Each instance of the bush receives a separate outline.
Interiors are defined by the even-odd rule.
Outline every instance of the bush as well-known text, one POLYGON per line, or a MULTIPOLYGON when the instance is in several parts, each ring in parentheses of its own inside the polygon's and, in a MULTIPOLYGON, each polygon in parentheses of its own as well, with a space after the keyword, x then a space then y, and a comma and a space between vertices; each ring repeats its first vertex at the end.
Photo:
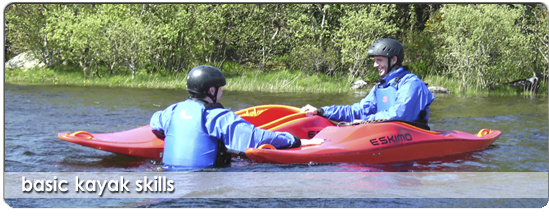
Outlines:
POLYGON ((460 82, 461 92, 470 89, 486 89, 506 79, 508 75, 519 75, 526 70, 518 64, 525 65, 523 60, 530 49, 525 45, 529 42, 527 36, 522 34, 519 26, 515 25, 525 9, 523 5, 510 6, 497 4, 486 4, 460 5, 452 4, 442 6, 440 13, 440 21, 433 22, 430 30, 437 44, 435 55, 435 61, 445 66, 445 73, 460 82))

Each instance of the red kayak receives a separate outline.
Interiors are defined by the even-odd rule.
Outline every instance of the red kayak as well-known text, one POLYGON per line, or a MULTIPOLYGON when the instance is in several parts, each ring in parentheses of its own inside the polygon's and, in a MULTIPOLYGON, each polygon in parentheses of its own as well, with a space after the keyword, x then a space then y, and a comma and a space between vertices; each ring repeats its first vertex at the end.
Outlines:
MULTIPOLYGON (((234 112, 243 118, 260 128, 273 131, 285 131, 304 139, 323 139, 323 143, 319 145, 310 145, 291 149, 277 150, 268 144, 261 147, 262 149, 248 148, 245 153, 252 160, 258 162, 290 164, 315 162, 320 163, 335 162, 358 163, 383 163, 407 161, 452 155, 484 149, 492 143, 500 136, 501 131, 482 129, 475 135, 459 131, 432 131, 423 129, 401 122, 392 121, 359 125, 338 127, 332 122, 320 116, 307 116, 296 107, 277 105, 262 105, 234 112), (263 149, 269 146, 274 149, 263 149)), ((125 155, 155 159, 162 159, 164 141, 158 138, 152 133, 149 125, 121 132, 109 133, 91 133, 83 131, 72 133, 59 133, 58 137, 63 140, 97 149, 125 155)))
MULTIPOLYGON (((57 134, 59 138, 66 141, 97 149, 125 155, 155 159, 161 159, 163 151, 164 141, 158 138, 153 134, 149 125, 148 125, 126 131, 110 133, 91 133, 84 131, 80 131, 72 133, 65 132, 57 134)), ((328 126, 332 126, 335 124, 324 118, 316 116, 307 117, 304 113, 299 113, 300 109, 296 107, 280 105, 262 105, 240 110, 235 113, 254 125, 259 128, 274 131, 285 131, 304 139, 312 138, 317 132, 328 126)))
POLYGON ((484 149, 494 142, 502 133, 498 130, 492 130, 482 129, 475 135, 459 131, 433 131, 423 129, 398 121, 384 122, 341 127, 328 126, 312 138, 325 140, 322 144, 318 145, 303 146, 298 148, 278 150, 269 145, 264 145, 258 149, 248 148, 245 154, 252 160, 257 162, 286 164, 301 163, 333 163, 337 162, 348 163, 367 163, 371 164, 401 162, 453 155, 484 149))

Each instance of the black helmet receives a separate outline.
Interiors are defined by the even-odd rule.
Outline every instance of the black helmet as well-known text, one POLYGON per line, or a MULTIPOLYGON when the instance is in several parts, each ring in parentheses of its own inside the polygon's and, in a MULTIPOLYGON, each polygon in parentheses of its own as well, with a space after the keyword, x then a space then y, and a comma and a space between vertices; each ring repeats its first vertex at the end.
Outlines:
POLYGON ((368 56, 370 57, 377 56, 381 56, 386 57, 390 59, 394 56, 397 56, 397 61, 395 65, 396 66, 401 66, 404 58, 404 54, 403 45, 398 41, 394 39, 390 38, 383 38, 373 43, 368 52, 368 56))
POLYGON ((226 81, 224 76, 222 72, 217 68, 212 66, 206 65, 197 66, 190 70, 187 76, 187 90, 190 92, 203 97, 207 96, 211 98, 215 104, 218 90, 219 87, 226 85, 226 81), (208 92, 211 86, 216 88, 215 95, 211 96, 208 92))

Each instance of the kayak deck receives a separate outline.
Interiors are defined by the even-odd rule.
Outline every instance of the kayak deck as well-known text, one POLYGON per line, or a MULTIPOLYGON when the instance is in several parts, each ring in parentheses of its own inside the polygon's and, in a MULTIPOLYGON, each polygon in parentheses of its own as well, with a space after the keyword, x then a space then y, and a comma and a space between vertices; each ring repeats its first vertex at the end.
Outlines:
POLYGON ((153 134, 149 125, 125 131, 113 133, 100 133, 92 134, 88 132, 82 131, 71 133, 58 133, 58 137, 63 140, 85 146, 97 149, 125 155, 155 159, 161 159, 163 150, 164 142, 163 140, 158 138, 153 134))
POLYGON ((332 163, 336 162, 377 164, 382 163, 401 162, 445 156, 469 152, 486 148, 500 136, 501 131, 482 129, 475 135, 455 130, 451 131, 428 131, 404 123, 392 122, 342 127, 327 127, 314 137, 314 139, 323 139, 324 143, 320 145, 303 146, 298 148, 280 150, 264 149, 247 149, 246 153, 249 158, 257 162, 286 164, 301 163, 332 163))

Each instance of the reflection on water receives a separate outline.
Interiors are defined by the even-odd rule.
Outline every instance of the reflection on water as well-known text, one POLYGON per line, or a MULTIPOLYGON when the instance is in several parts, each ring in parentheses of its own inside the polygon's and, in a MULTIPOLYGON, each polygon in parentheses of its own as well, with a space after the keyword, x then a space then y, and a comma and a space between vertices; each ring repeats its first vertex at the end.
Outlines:
MULTIPOLYGON (((123 156, 97 150, 66 142, 57 138, 57 132, 72 132, 83 130, 94 133, 123 131, 148 124, 150 116, 156 111, 163 109, 171 104, 185 99, 188 94, 183 90, 134 89, 122 88, 58 86, 30 86, 5 84, 5 136, 4 140, 5 152, 5 171, 10 172, 36 171, 41 172, 77 172, 104 171, 115 172, 138 171, 167 171, 161 164, 153 160, 123 156)), ((458 130, 474 134, 483 128, 502 130, 502 135, 498 140, 485 150, 448 157, 403 163, 378 165, 345 163, 335 164, 294 164, 286 165, 255 163, 246 160, 234 159, 230 168, 214 169, 214 171, 241 172, 399 172, 421 171, 472 172, 519 172, 548 171, 548 98, 507 96, 462 97, 450 95, 438 96, 430 108, 430 125, 432 130, 458 130)), ((333 94, 303 93, 225 92, 221 101, 224 106, 234 111, 252 106, 266 104, 282 104, 300 107, 307 104, 318 106, 338 104, 351 104, 360 100, 366 93, 333 94)), ((189 205, 188 199, 173 205, 189 205)), ((204 200, 198 206, 209 205, 209 200, 204 200)), ((161 202, 160 206, 173 206, 172 203, 161 202)), ((114 206, 127 206, 120 201, 114 206)), ((238 206, 247 200, 243 200, 233 205, 238 206)), ((349 207, 356 206, 348 202, 349 207)), ((41 200, 32 200, 33 203, 41 200)))

